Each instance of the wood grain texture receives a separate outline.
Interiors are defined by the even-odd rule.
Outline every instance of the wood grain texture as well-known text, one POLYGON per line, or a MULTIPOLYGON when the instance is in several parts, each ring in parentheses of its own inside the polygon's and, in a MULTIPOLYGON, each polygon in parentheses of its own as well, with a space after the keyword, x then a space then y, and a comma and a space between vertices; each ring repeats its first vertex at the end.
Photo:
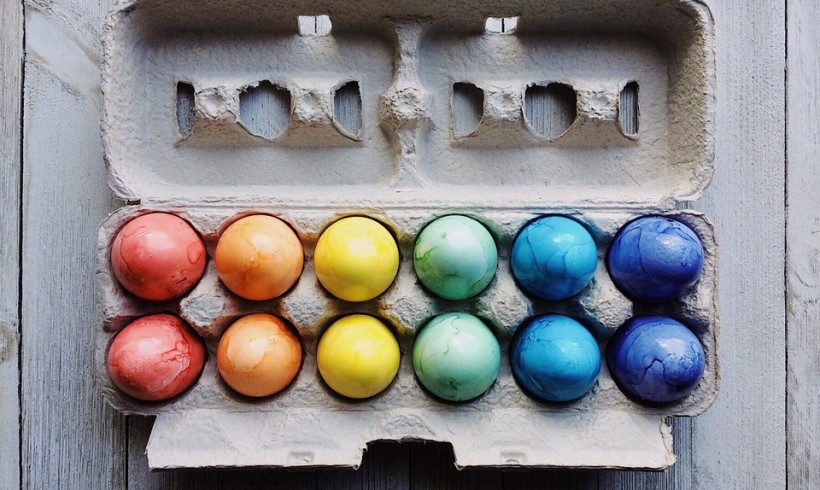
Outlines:
POLYGON ((0 242, 0 422, 0 447, 3 455, 0 459, 0 488, 9 489, 18 488, 20 484, 19 431, 19 359, 18 354, 20 290, 19 286, 20 268, 19 254, 20 232, 19 224, 21 159, 20 146, 21 124, 21 98, 23 35, 23 12, 21 3, 10 1, 0 3, 0 197, 0 228, 2 235, 0 242))
POLYGON ((788 0, 788 75, 787 96, 788 136, 787 140, 788 160, 787 242, 788 354, 787 412, 788 420, 788 486, 794 489, 820 489, 820 444, 820 390, 820 288, 820 167, 817 162, 820 155, 820 46, 820 5, 814 0, 788 0))
POLYGON ((100 137, 99 34, 101 5, 95 1, 65 1, 26 5, 26 46, 24 120, 23 260, 22 349, 23 488, 115 489, 125 487, 125 419, 106 406, 95 384, 94 341, 97 326, 94 290, 95 237, 100 221, 114 207, 106 181, 100 137))
POLYGON ((785 153, 785 0, 724 0, 711 2, 717 28, 717 54, 718 66, 716 171, 713 182, 703 199, 694 203, 694 207, 707 213, 716 225, 719 244, 719 299, 721 322, 719 351, 722 377, 720 393, 714 405, 705 413, 692 421, 690 434, 691 464, 687 470, 693 488, 785 488, 785 297, 784 293, 785 153))

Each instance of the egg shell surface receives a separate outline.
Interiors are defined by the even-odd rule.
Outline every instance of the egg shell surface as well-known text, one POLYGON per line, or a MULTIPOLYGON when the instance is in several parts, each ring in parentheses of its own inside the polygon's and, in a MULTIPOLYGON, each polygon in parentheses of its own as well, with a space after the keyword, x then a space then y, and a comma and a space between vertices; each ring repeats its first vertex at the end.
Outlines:
POLYGON ((252 215, 240 219, 233 223, 223 232, 218 241, 215 254, 216 267, 220 278, 227 288, 239 296, 251 300, 268 300, 282 295, 292 287, 301 275, 304 261, 303 247, 297 235, 289 226, 279 219, 268 215, 252 215))
POLYGON ((511 363, 514 376, 521 386, 534 397, 543 401, 554 402, 567 402, 584 396, 595 384, 601 368, 601 355, 599 347, 594 337, 582 324, 571 318, 560 315, 544 315, 530 319, 521 326, 511 345, 511 363))
POLYGON ((562 300, 574 296, 583 290, 591 281, 595 271, 598 259, 596 243, 585 227, 574 220, 563 216, 546 216, 531 222, 522 229, 514 241, 511 252, 511 268, 516 281, 525 292, 542 299, 551 300, 562 300))
POLYGON ((489 389, 497 377, 501 360, 501 351, 498 341, 492 332, 479 318, 466 313, 454 312, 436 316, 425 325, 416 337, 413 349, 413 366, 418 379, 427 390, 436 396, 449 401, 466 401, 477 397, 489 389))
POLYGON ((184 220, 172 214, 155 212, 139 216, 131 220, 116 234, 111 247, 111 264, 113 273, 120 285, 133 294, 141 298, 153 301, 167 301, 178 297, 189 291, 200 279, 204 272, 206 260, 206 251, 203 241, 194 229, 184 220))
POLYGON ((107 350, 106 361, 107 372, 115 386, 131 397, 146 401, 158 401, 170 399, 184 392, 195 383, 203 369, 205 361, 205 349, 202 341, 191 327, 178 317, 168 314, 156 314, 142 317, 130 323, 117 333, 107 350))
POLYGON ((439 218, 427 225, 418 236, 415 244, 413 258, 416 275, 425 287, 438 296, 451 300, 462 300, 476 295, 486 288, 492 280, 496 271, 498 258, 496 246, 492 236, 485 227, 475 220, 465 216, 453 215, 439 218))
POLYGON ((322 378, 333 391, 348 398, 361 399, 372 397, 387 388, 397 374, 400 361, 400 351, 398 343, 392 331, 380 320, 369 315, 356 314, 343 317, 332 324, 321 337, 317 351, 317 363, 322 378))
POLYGON ((241 394, 252 397, 262 397, 272 395, 282 390, 290 384, 296 376, 301 366, 303 352, 299 337, 282 318, 269 314, 259 313, 245 316, 235 322, 224 332, 217 349, 217 366, 221 377, 230 387, 241 394))
POLYGON ((621 390, 630 397, 638 401, 653 404, 674 402, 683 398, 695 390, 703 374, 705 367, 705 357, 703 347, 694 333, 683 324, 671 318, 660 316, 634 317, 616 331, 609 343, 607 350, 607 362, 611 375, 621 390))
POLYGON ((370 300, 384 292, 392 283, 398 271, 399 263, 399 253, 395 239, 383 225, 373 219, 362 217, 349 217, 338 220, 326 229, 319 238, 314 254, 314 263, 317 277, 322 285, 333 295, 346 301, 359 302, 370 300))
POLYGON ((637 219, 629 223, 620 230, 611 244, 607 257, 607 266, 614 283, 630 299, 654 303, 673 300, 677 298, 697 281, 703 268, 704 252, 702 242, 693 230, 681 222, 668 218, 651 216, 637 219))

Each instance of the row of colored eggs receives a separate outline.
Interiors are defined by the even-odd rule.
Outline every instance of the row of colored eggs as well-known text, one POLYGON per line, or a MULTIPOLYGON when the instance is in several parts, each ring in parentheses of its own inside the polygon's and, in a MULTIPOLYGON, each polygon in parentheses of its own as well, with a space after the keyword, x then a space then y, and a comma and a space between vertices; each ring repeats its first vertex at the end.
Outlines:
MULTIPOLYGON (((690 394, 697 387, 705 367, 704 349, 695 335, 684 325, 668 317, 652 316, 631 318, 608 342, 606 357, 612 378, 626 395, 639 402, 652 404, 673 402, 690 394)), ((195 383, 205 364, 205 347, 192 328, 175 315, 155 314, 132 321, 117 334, 108 349, 106 367, 114 384, 126 394, 145 401, 167 400, 181 394, 195 383)), ((584 396, 596 383, 601 367, 601 354, 595 337, 579 322, 563 315, 544 315, 530 318, 517 331, 510 347, 510 362, 515 379, 525 392, 544 402, 567 402, 584 396)), ((445 313, 432 318, 417 334, 412 351, 412 362, 417 379, 428 392, 443 400, 458 402, 474 399, 490 388, 499 373, 502 351, 494 334, 480 319, 467 313, 445 313)), ((302 363, 303 351, 298 335, 282 318, 260 312, 240 318, 225 331, 217 347, 216 358, 219 375, 231 389, 249 397, 264 397, 280 392, 294 380, 302 363)), ((377 395, 389 386, 399 370, 400 350, 393 332, 377 317, 353 313, 334 322, 320 337, 317 349, 317 364, 321 377, 330 389, 350 399, 364 399, 377 395)))
MULTIPOLYGON (((683 223, 666 217, 648 216, 634 220, 620 229, 607 251, 607 269, 617 287, 631 300, 659 302, 674 300, 697 281, 703 265, 704 249, 696 233, 683 223)), ((117 234, 112 244, 111 261, 115 277, 124 288, 142 299, 157 301, 171 300, 191 290, 204 273, 206 254, 202 240, 187 222, 169 213, 152 213, 132 219, 117 234)), ((268 215, 251 215, 233 222, 218 239, 214 259, 220 279, 230 291, 248 300, 268 300, 286 293, 300 277, 304 260, 303 246, 295 232, 285 222, 268 215)), ((597 265, 597 245, 588 230, 576 220, 562 216, 545 216, 526 224, 515 237, 510 255, 512 273, 521 288, 533 296, 548 300, 563 300, 580 293, 591 281, 597 265)), ((373 299, 390 287, 399 269, 399 252, 395 239, 383 225, 368 217, 347 217, 334 222, 319 237, 313 259, 317 278, 325 289, 342 300, 357 302, 373 299)), ((416 238, 413 255, 414 269, 421 283, 432 293, 449 300, 461 300, 477 295, 489 285, 496 273, 498 254, 494 238, 481 223, 463 215, 449 215, 430 222, 416 238)))

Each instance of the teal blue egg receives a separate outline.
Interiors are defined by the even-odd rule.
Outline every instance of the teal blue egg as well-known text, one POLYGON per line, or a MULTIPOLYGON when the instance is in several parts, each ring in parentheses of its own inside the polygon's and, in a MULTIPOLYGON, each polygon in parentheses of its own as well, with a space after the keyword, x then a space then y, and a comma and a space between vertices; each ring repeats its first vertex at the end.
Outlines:
POLYGON ((476 295, 486 288, 492 280, 496 271, 498 258, 497 249, 492 236, 481 223, 465 216, 452 215, 437 219, 426 226, 417 238, 413 254, 415 272, 424 286, 433 293, 443 298, 451 300, 462 300, 476 295))
POLYGON ((595 338, 583 325, 571 318, 560 315, 545 315, 532 318, 520 327, 511 345, 511 365, 514 376, 521 386, 530 394, 540 400, 552 402, 567 402, 584 396, 596 383, 601 367, 601 353, 595 338))
POLYGON ((499 372, 501 357, 501 351, 497 339, 488 327, 478 318, 466 313, 447 313, 435 317, 425 325, 416 338, 413 349, 413 364, 416 375, 423 386, 434 395, 447 401, 466 401, 477 397, 486 391, 494 382, 499 372))
POLYGON ((561 216, 549 216, 535 220, 523 228, 515 239, 511 252, 511 268, 518 285, 528 293, 539 298, 549 300, 564 300, 576 295, 589 285, 594 275, 598 258, 596 242, 585 227, 573 219, 561 216))

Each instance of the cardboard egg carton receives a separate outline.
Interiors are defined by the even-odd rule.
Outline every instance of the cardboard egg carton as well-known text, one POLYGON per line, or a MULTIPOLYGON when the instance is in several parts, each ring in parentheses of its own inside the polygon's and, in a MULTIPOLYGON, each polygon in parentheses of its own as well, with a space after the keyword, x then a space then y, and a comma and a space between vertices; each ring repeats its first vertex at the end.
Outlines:
POLYGON ((543 2, 462 0, 441 5, 424 2, 296 2, 276 4, 253 0, 126 0, 117 4, 106 25, 103 133, 112 189, 129 202, 101 225, 98 244, 97 286, 101 316, 98 339, 97 378, 106 399, 123 413, 158 415, 147 451, 152 468, 220 466, 357 466, 368 442, 376 440, 432 440, 452 443, 457 465, 616 467, 664 468, 674 462, 668 415, 694 416, 708 408, 718 391, 716 262, 717 245, 712 225, 703 214, 676 209, 702 194, 713 171, 714 44, 711 13, 702 2, 690 0, 594 0, 543 2), (556 312, 578 319, 592 331, 604 352, 611 333, 635 314, 664 314, 681 320, 696 332, 706 351, 706 370, 697 390, 679 402, 661 407, 641 406, 622 395, 603 365, 597 385, 585 397, 567 404, 544 404, 527 397, 511 375, 507 348, 515 330, 527 317, 556 312), (144 403, 130 398, 113 387, 105 369, 105 349, 118 330, 132 319, 154 312, 177 312, 204 338, 209 354, 202 376, 189 391, 168 402, 144 403), (701 280, 679 300, 659 305, 634 304, 615 288, 604 265, 605 251, 618 229, 630 220, 646 214, 666 214, 691 226, 702 239, 706 254, 701 280), (190 222, 204 239, 210 257, 203 280, 182 299, 159 304, 137 299, 118 286, 110 269, 110 244, 118 229, 135 216, 152 211, 174 212, 190 222), (466 403, 444 403, 424 392, 414 375, 410 356, 415 332, 437 313, 460 310, 479 316, 496 332, 504 353, 498 379, 485 395, 466 403), (292 226, 304 244, 306 260, 302 277, 288 293, 269 302, 244 301, 219 282, 212 259, 218 236, 232 221, 254 212, 278 216, 292 226), (585 223, 599 246, 599 263, 592 284, 575 298, 554 303, 530 298, 514 284, 508 254, 516 233, 530 220, 546 214, 564 214, 585 223), (348 215, 367 215, 388 226, 398 241, 401 259, 398 277, 385 293, 366 303, 348 303, 330 296, 316 280, 311 256, 319 236, 333 221, 348 215), (230 322, 256 311, 288 318, 301 335, 306 358, 295 381, 279 394, 258 400, 237 395, 218 378, 214 349, 230 322), (499 268, 490 286, 475 298, 449 302, 427 292, 413 273, 412 250, 415 237, 428 222, 446 214, 464 214, 480 220, 492 233, 499 248, 499 268), (340 398, 322 383, 314 358, 319 335, 335 319, 348 313, 369 313, 393 327, 403 354, 396 380, 381 395, 360 402, 340 398))

